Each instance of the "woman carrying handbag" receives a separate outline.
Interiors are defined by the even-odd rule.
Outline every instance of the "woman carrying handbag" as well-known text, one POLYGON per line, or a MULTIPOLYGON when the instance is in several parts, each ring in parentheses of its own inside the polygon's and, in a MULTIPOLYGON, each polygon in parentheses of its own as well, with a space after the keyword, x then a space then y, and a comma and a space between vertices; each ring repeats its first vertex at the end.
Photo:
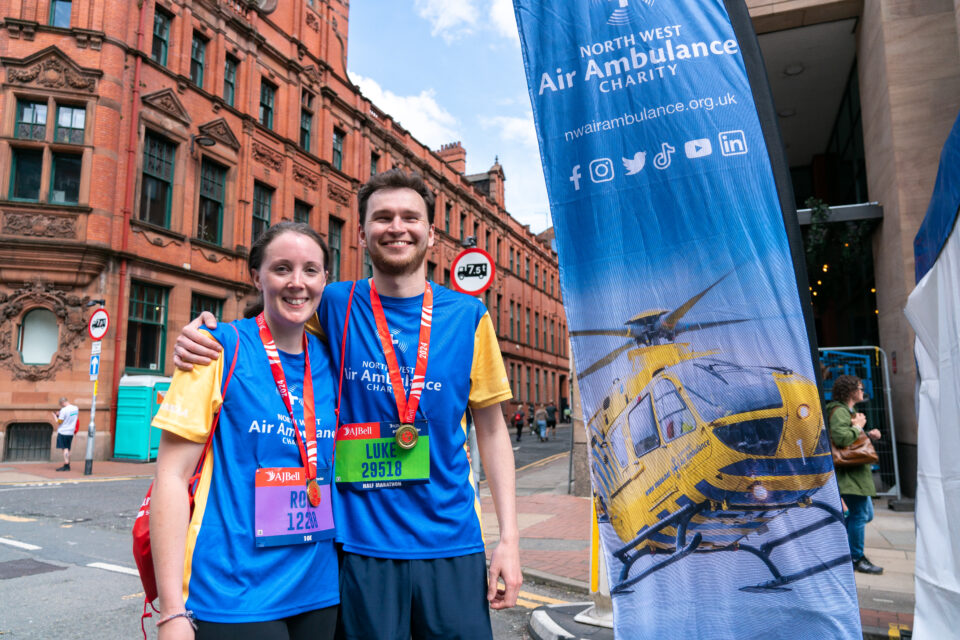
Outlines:
MULTIPOLYGON (((839 491, 847 509, 845 522, 854 570, 862 573, 878 575, 884 570, 874 564, 864 556, 864 536, 866 524, 873 519, 872 497, 877 496, 870 463, 850 466, 836 465, 836 474, 839 491)), ((836 380, 832 389, 833 400, 826 407, 831 441, 838 450, 852 446, 863 433, 872 441, 880 440, 881 434, 876 428, 866 431, 866 416, 853 410, 856 404, 864 401, 864 388, 861 380, 855 376, 841 375, 836 380)))
POLYGON ((226 348, 213 363, 177 373, 153 424, 163 430, 153 491, 150 531, 159 595, 159 640, 186 639, 331 640, 335 629, 339 597, 330 484, 335 427, 333 371, 325 345, 303 328, 314 314, 324 288, 329 254, 321 237, 306 224, 282 222, 267 229, 251 246, 248 266, 263 303, 235 323, 222 323, 210 333, 226 348), (219 421, 197 483, 192 515, 187 487, 218 409, 219 421), (230 386, 221 398, 221 382, 236 353, 230 386))

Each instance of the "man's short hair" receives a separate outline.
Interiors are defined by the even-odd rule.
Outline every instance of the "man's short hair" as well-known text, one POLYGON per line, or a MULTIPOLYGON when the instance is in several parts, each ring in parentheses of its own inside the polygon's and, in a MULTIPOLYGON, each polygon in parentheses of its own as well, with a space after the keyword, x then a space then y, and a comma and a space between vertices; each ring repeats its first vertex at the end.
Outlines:
POLYGON ((69 400, 65 397, 60 397, 59 399, 59 403, 67 403, 68 401, 69 400))
POLYGON ((370 197, 379 190, 408 188, 418 193, 425 203, 429 223, 434 224, 434 206, 435 198, 433 193, 426 184, 420 174, 416 172, 407 173, 400 169, 395 168, 372 176, 360 189, 358 195, 359 222, 361 226, 365 223, 367 203, 370 197))

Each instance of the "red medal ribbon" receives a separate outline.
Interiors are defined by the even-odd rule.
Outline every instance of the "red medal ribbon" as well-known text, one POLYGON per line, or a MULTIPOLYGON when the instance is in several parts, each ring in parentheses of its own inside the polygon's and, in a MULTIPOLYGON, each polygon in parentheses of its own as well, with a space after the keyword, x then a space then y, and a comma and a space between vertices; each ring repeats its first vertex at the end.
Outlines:
POLYGON ((430 283, 426 282, 423 298, 418 348, 416 365, 408 399, 405 394, 398 362, 392 343, 392 336, 389 330, 380 298, 376 290, 375 284, 371 278, 371 303, 378 332, 384 353, 401 423, 414 424, 417 409, 424 386, 428 356, 432 318, 433 297, 430 283))
POLYGON ((317 443, 313 387, 306 332, 303 335, 303 346, 305 365, 302 400, 306 435, 306 444, 303 440, 296 422, 278 351, 269 328, 266 323, 263 311, 256 318, 259 332, 277 388, 290 415, 308 484, 316 479, 317 443))

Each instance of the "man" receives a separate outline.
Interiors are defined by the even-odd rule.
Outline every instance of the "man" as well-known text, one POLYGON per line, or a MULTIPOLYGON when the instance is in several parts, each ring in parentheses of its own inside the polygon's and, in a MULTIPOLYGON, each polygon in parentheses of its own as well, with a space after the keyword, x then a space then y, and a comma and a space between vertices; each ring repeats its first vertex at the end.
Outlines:
POLYGON ((547 413, 546 422, 548 431, 552 437, 556 437, 557 415, 557 408, 552 401, 546 406, 546 415, 547 413))
POLYGON ((59 412, 53 414, 59 426, 57 436, 56 447, 63 450, 63 458, 64 464, 55 470, 59 472, 70 471, 70 452, 73 438, 78 429, 78 422, 79 412, 78 407, 70 403, 65 397, 60 397, 59 402, 61 408, 59 412))
MULTIPOLYGON (((338 541, 342 543, 340 638, 492 638, 488 610, 514 606, 521 582, 512 448, 499 403, 512 397, 491 319, 480 301, 425 281, 425 256, 434 243, 433 194, 418 175, 395 170, 375 175, 359 192, 360 244, 368 250, 373 267, 373 279, 327 285, 316 317, 328 337, 334 364, 343 369, 340 420, 335 476, 340 477, 336 507, 338 541), (500 539, 486 571, 479 516, 479 500, 464 447, 471 419, 476 429, 478 445, 500 526, 500 539), (354 438, 365 438, 371 428, 395 437, 397 447, 411 446, 408 460, 428 461, 427 469, 391 457, 395 445, 364 449, 383 452, 388 464, 376 464, 377 475, 364 477, 372 468, 350 454, 354 438)), ((196 319, 177 341, 175 363, 205 363, 189 353, 213 357, 217 346, 199 336, 196 319)))

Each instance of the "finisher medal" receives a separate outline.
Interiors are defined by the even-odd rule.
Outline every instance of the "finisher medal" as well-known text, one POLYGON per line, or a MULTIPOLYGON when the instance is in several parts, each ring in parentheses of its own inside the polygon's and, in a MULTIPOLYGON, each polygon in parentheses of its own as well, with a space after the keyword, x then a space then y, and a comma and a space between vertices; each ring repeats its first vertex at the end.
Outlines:
POLYGON ((397 430, 395 434, 396 443, 401 449, 408 450, 412 449, 416 446, 418 439, 418 432, 414 425, 410 424, 402 424, 397 430))
POLYGON ((312 507, 316 507, 320 505, 321 501, 321 495, 319 486, 316 478, 311 478, 307 480, 306 485, 307 498, 312 507))

